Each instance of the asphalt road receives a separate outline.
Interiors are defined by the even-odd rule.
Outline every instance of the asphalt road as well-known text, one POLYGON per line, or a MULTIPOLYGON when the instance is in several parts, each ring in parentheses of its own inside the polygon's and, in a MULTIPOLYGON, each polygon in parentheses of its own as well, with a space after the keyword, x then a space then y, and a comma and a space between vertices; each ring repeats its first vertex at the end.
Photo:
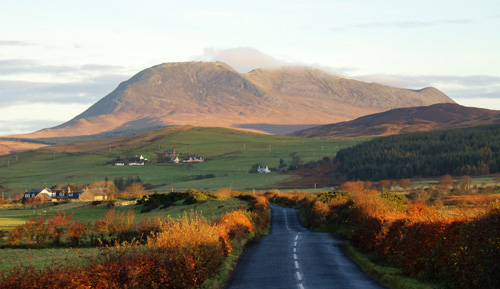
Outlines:
POLYGON ((302 226, 296 210, 272 205, 272 223, 270 233, 249 246, 241 256, 231 278, 226 285, 225 289, 278 288, 320 289, 325 288, 331 289, 336 288, 351 289, 370 288, 386 288, 365 274, 341 249, 342 242, 334 239, 331 234, 312 232, 302 226))

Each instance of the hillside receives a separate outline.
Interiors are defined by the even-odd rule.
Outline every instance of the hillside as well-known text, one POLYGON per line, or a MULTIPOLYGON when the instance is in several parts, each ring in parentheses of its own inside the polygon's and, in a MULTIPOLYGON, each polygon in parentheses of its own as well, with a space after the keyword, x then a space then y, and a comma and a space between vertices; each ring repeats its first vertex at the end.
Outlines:
POLYGON ((474 176, 500 173, 500 124, 482 126, 396 135, 377 138, 350 148, 340 150, 335 157, 340 164, 338 172, 345 175, 347 179, 372 180, 397 179, 420 177, 434 177, 448 174, 456 176, 474 176))
POLYGON ((9 194, 13 196, 28 189, 51 187, 55 185, 67 186, 69 184, 88 184, 108 178, 112 181, 116 178, 140 177, 144 182, 154 186, 154 191, 165 192, 165 191, 194 189, 203 190, 213 190, 228 187, 240 190, 277 187, 279 182, 291 177, 285 174, 266 174, 248 173, 252 166, 259 164, 273 168, 277 167, 282 159, 286 163, 290 163, 293 155, 300 157, 303 162, 315 161, 320 157, 326 156, 333 157, 339 149, 348 147, 360 142, 352 140, 324 140, 308 139, 286 136, 267 135, 226 128, 175 126, 131 136, 63 143, 45 147, 35 150, 0 156, 0 184, 7 189, 9 194), (204 157, 205 162, 172 164, 168 162, 170 158, 165 155, 165 150, 176 150, 181 159, 190 156, 204 157), (141 155, 153 162, 142 166, 114 166, 114 160, 119 159, 132 158, 141 155))
POLYGON ((188 62, 186 63, 166 63, 146 69, 121 84, 112 92, 75 118, 59 126, 22 136, 24 138, 39 138, 95 134, 103 132, 156 126, 179 125, 197 125, 239 128, 285 134, 304 127, 350 120, 361 116, 388 110, 393 108, 419 106, 453 101, 437 89, 407 90, 351 79, 316 69, 304 67, 290 67, 271 69, 260 69, 245 73, 239 73, 224 63, 200 62, 188 62))
POLYGON ((427 106, 395 109, 384 112, 366 116, 350 121, 320 126, 302 130, 292 133, 293 136, 320 138, 348 138, 368 136, 382 136, 414 132, 470 127, 474 126, 500 123, 500 111, 490 110, 470 107, 466 107, 456 104, 445 103, 427 106))

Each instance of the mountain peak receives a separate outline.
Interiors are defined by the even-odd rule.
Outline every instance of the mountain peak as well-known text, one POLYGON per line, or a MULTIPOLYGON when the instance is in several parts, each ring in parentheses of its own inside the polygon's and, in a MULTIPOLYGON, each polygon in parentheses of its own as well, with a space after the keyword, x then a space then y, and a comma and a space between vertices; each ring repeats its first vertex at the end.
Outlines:
POLYGON ((418 91, 395 88, 348 78, 315 68, 307 67, 288 67, 257 69, 247 73, 239 73, 227 64, 220 62, 192 62, 164 63, 145 69, 119 85, 116 89, 81 114, 70 121, 57 127, 39 132, 36 137, 47 135, 76 135, 96 133, 107 131, 162 125, 191 125, 256 128, 261 131, 266 124, 282 127, 285 133, 288 126, 325 124, 353 119, 357 117, 394 108, 424 105, 453 101, 437 89, 425 89, 418 91))

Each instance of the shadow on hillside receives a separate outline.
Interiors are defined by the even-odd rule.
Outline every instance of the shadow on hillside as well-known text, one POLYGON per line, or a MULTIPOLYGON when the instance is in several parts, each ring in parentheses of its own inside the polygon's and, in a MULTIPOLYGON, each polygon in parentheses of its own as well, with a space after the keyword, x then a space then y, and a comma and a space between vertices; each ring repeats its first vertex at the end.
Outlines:
POLYGON ((253 129, 263 131, 271 134, 284 135, 289 134, 296 131, 305 129, 321 125, 320 124, 316 124, 294 125, 281 125, 273 124, 259 123, 256 123, 252 124, 242 124, 235 126, 238 128, 249 129, 253 129))

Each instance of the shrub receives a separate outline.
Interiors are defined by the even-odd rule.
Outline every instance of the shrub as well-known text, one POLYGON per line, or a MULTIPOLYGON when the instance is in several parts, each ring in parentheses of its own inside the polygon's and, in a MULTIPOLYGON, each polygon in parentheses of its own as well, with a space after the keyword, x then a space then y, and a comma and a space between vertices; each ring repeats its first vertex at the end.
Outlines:
POLYGON ((234 239, 239 241, 248 233, 254 231, 254 227, 249 219, 243 212, 239 211, 233 211, 233 212, 223 215, 217 223, 217 224, 222 227, 231 240, 234 239))

